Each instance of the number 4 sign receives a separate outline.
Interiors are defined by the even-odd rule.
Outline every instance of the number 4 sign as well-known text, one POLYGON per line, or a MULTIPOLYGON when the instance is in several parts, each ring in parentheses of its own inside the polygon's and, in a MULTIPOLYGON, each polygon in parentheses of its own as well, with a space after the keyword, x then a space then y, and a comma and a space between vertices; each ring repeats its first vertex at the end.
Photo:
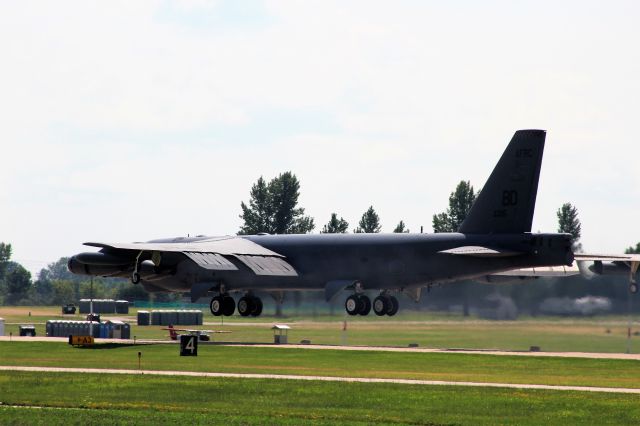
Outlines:
POLYGON ((197 356, 198 337, 194 335, 180 335, 180 356, 197 356))

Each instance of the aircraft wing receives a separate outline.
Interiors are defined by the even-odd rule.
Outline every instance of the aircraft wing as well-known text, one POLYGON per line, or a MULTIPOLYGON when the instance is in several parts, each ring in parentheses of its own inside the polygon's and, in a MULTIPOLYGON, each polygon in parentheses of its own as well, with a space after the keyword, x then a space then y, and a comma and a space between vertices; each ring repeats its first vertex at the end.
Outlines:
POLYGON ((102 248, 141 251, 157 251, 184 252, 214 253, 222 255, 252 255, 282 257, 282 255, 267 249, 247 239, 234 236, 229 236, 225 237, 216 237, 204 240, 184 243, 177 242, 171 243, 109 243, 87 242, 83 245, 102 248))
MULTIPOLYGON (((284 256, 247 239, 235 236, 227 236, 225 237, 214 237, 203 240, 187 242, 155 243, 110 243, 88 242, 83 245, 102 248, 111 251, 124 250, 138 252, 177 252, 182 253, 204 269, 213 270, 237 270, 238 268, 224 256, 231 256, 240 261, 249 268, 257 275, 284 276, 297 276, 298 274, 294 268, 284 260, 284 256)), ((83 256, 91 258, 92 254, 76 256, 79 261, 83 263, 83 256)), ((99 257, 107 257, 104 254, 99 257)))

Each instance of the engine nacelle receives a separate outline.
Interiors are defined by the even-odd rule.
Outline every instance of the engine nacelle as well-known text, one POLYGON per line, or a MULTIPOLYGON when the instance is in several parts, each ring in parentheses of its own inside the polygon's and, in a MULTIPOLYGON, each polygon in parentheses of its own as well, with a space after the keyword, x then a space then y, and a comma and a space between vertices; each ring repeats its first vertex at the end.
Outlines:
POLYGON ((605 263, 601 261, 596 261, 588 267, 589 271, 596 274, 601 275, 628 275, 630 272, 630 267, 624 264, 610 263, 609 262, 605 263))
POLYGON ((89 264, 81 262, 74 256, 69 259, 67 266, 69 271, 75 274, 98 276, 111 276, 119 274, 126 270, 128 266, 126 265, 113 265, 89 264))

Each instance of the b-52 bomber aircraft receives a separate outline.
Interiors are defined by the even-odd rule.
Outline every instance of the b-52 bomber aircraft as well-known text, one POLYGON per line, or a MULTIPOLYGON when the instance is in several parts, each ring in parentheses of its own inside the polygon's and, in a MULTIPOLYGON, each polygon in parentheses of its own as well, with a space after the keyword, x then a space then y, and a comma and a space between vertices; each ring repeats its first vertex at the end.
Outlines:
POLYGON ((192 301, 213 292, 210 308, 213 315, 232 315, 237 307, 241 316, 259 316, 263 305, 258 292, 280 297, 284 291, 323 290, 328 301, 346 289, 350 294, 346 297, 345 308, 349 315, 367 315, 372 309, 376 315, 395 315, 399 309, 395 293, 402 292, 418 301, 422 288, 462 280, 497 282, 579 273, 574 261, 595 262, 586 268, 595 273, 625 273, 630 277, 630 291, 637 292, 635 274, 640 263, 640 255, 601 256, 577 254, 572 251, 571 235, 558 233, 531 233, 532 223, 546 132, 542 130, 518 130, 514 135, 457 233, 415 234, 318 234, 230 236, 161 239, 140 243, 84 243, 101 250, 77 254, 69 259, 68 268, 72 273, 109 277, 129 277, 134 284, 140 283, 149 292, 190 292, 192 301), (365 292, 380 291, 372 302, 365 292), (241 295, 236 303, 231 293, 241 295))

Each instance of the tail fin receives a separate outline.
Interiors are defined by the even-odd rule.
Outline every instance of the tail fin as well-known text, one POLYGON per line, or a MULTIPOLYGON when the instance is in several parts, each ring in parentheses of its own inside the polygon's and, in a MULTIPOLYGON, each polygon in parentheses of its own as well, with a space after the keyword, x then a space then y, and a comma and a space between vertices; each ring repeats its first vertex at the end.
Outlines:
POLYGON ((531 230, 541 164, 546 134, 545 130, 518 130, 514 135, 472 207, 468 215, 459 228, 459 232, 470 234, 497 234, 530 232, 531 230))

